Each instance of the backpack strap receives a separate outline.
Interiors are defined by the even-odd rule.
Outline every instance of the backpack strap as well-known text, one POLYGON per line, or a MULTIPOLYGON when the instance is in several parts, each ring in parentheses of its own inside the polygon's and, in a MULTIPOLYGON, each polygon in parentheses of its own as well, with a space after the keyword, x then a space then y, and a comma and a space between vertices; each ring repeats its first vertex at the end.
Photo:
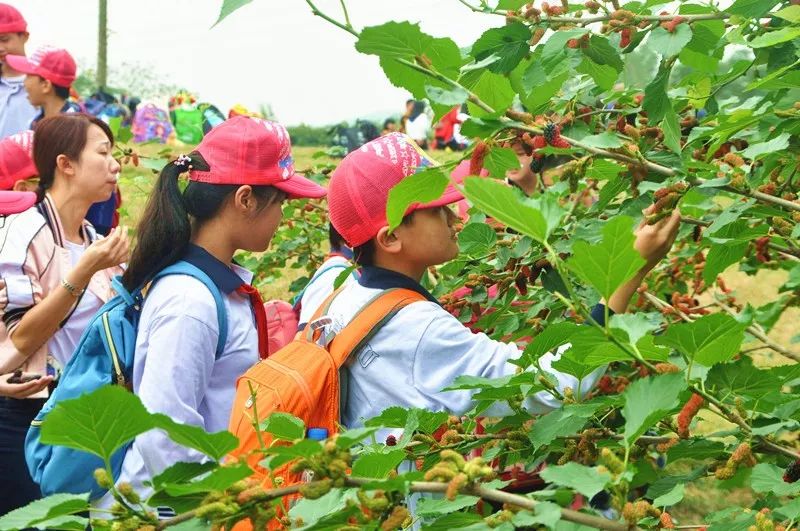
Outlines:
MULTIPOLYGON (((333 339, 328 349, 338 367, 342 367, 351 353, 356 352, 361 348, 397 313, 403 308, 414 302, 427 300, 424 296, 413 290, 398 288, 383 290, 363 306, 351 320, 333 339)), ((331 296, 331 301, 324 305, 326 311, 337 292, 331 296)))
MULTIPOLYGON (((334 263, 336 264, 331 264, 317 271, 308 282, 304 288, 296 295, 292 301, 293 308, 297 310, 304 294, 307 290, 316 280, 329 271, 336 269, 347 269, 353 266, 340 263, 334 263)), ((356 269, 355 268, 351 274, 354 278, 358 278, 356 269)))
POLYGON ((155 275, 152 280, 153 282, 162 277, 170 275, 188 275, 202 282, 210 292, 213 297, 215 302, 218 322, 219 335, 216 349, 215 358, 218 359, 222 356, 228 333, 228 324, 227 313, 222 295, 218 287, 206 273, 192 264, 181 260, 167 267, 155 275))

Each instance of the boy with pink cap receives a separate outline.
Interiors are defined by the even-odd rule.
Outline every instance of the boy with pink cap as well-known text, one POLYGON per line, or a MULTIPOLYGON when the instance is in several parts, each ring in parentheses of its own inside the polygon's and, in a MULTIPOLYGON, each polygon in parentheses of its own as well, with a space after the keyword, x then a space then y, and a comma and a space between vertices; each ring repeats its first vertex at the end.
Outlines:
POLYGON ((22 55, 7 55, 5 61, 10 67, 19 72, 26 74, 24 84, 30 103, 40 108, 40 112, 35 116, 31 123, 31 129, 43 118, 56 115, 60 113, 81 112, 80 106, 69 100, 70 88, 76 77, 77 66, 73 58, 66 50, 49 46, 43 46, 38 49, 29 57, 22 55))
POLYGON ((37 176, 37 171, 32 157, 33 131, 25 131, 0 140, 0 216, 4 216, 23 212, 36 203, 37 196, 35 192, 37 183, 30 180, 37 176))
MULTIPOLYGON (((390 189, 420 169, 433 164, 406 134, 394 133, 372 141, 345 157, 330 179, 328 198, 331 223, 354 249, 355 261, 362 266, 362 274, 358 282, 344 288, 333 301, 327 316, 332 319, 325 336, 339 332, 365 304, 383 290, 391 288, 408 288, 422 294, 427 300, 413 303, 402 309, 376 333, 365 347, 353 354, 343 377, 343 388, 348 389, 342 405, 342 423, 350 429, 391 406, 414 407, 463 414, 473 407, 472 390, 439 392, 458 376, 467 375, 496 378, 515 374, 516 366, 508 362, 522 355, 516 345, 492 340, 484 333, 473 333, 444 309, 420 283, 427 269, 455 258, 459 251, 455 227, 458 217, 446 206, 463 198, 451 185, 439 199, 427 204, 411 204, 401 225, 391 232, 388 227, 386 209, 390 189)), ((670 222, 640 230, 635 246, 648 263, 630 282, 618 289, 607 304, 612 312, 624 312, 631 297, 646 274, 668 251, 676 235, 678 222, 670 222)), ((560 355, 551 353, 540 358, 540 367, 555 378, 561 391, 568 387, 586 393, 605 370, 599 368, 581 381, 550 368, 560 355)), ((526 398, 524 405, 531 413, 542 413, 561 405, 552 395, 542 392, 526 398)), ((510 414, 505 404, 498 402, 486 415, 510 414)), ((594 320, 602 322, 605 311, 600 304, 593 311, 594 320)))
MULTIPOLYGON (((177 421, 201 427, 210 433, 227 429, 237 378, 267 354, 266 317, 258 292, 250 285, 254 274, 232 261, 236 250, 265 251, 283 216, 281 205, 286 199, 324 197, 326 189, 295 173, 288 131, 279 123, 239 115, 214 128, 189 156, 183 155, 162 170, 137 229, 138 241, 122 280, 129 291, 145 284, 154 274, 181 259, 205 271, 221 292, 227 316, 227 336, 220 330, 215 301, 209 290, 198 280, 187 275, 165 276, 153 283, 145 299, 138 328, 133 373, 133 389, 150 411, 166 414, 177 421), (188 173, 188 183, 182 192, 178 180, 183 173, 188 173), (217 356, 216 345, 224 337, 222 352, 217 356)), ((125 456, 120 481, 128 481, 144 496, 147 490, 143 483, 176 462, 195 462, 207 459, 201 454, 173 443, 164 433, 156 430, 138 437, 125 456)), ((107 495, 99 505, 108 506, 114 501, 107 495)))
POLYGON ((0 3, 0 139, 27 129, 36 114, 36 110, 28 100, 25 89, 23 73, 15 69, 7 63, 6 58, 10 55, 25 55, 25 45, 28 39, 27 23, 19 11, 9 4, 0 3))

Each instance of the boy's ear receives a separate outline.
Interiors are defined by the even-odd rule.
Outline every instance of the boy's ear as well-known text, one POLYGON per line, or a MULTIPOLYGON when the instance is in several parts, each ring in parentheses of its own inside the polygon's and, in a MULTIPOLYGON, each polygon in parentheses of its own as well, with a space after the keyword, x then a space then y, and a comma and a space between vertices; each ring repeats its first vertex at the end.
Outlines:
POLYGON ((257 206, 257 199, 253 193, 253 188, 249 185, 242 185, 235 191, 233 200, 236 209, 243 212, 254 210, 257 206))
POLYGON ((42 78, 43 86, 42 85, 42 90, 44 94, 53 94, 54 92, 53 83, 49 80, 42 78))
POLYGON ((375 244, 376 250, 379 250, 389 254, 399 254, 402 250, 402 239, 398 235, 396 231, 390 233, 388 225, 379 230, 375 238, 375 244))

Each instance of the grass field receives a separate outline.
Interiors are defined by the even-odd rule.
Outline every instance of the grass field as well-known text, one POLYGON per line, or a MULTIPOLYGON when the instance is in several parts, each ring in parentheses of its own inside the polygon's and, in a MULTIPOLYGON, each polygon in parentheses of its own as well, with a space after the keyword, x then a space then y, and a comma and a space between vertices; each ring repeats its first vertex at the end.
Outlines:
MULTIPOLYGON (((734 505, 750 507, 755 497, 749 489, 739 488, 728 491, 719 490, 717 480, 705 479, 687 487, 685 500, 675 507, 673 513, 677 520, 696 522, 705 514, 734 505)), ((786 281, 786 273, 782 271, 760 271, 756 276, 748 276, 736 270, 735 266, 725 272, 723 276, 728 286, 735 290, 734 294, 738 302, 757 307, 777 299, 779 287, 786 281)), ((157 176, 147 169, 128 165, 123 169, 121 183, 125 201, 122 222, 134 228, 141 213, 148 193, 157 176)), ((798 334, 797 325, 800 320, 800 308, 793 307, 787 310, 769 333, 769 337, 779 343, 788 346, 800 355, 800 346, 790 345, 792 337, 798 334)), ((290 282, 302 274, 301 270, 287 268, 283 277, 268 287, 264 294, 265 298, 288 298, 288 287, 290 282)), ((314 159, 313 155, 322 148, 298 147, 293 149, 296 168, 302 170, 333 160, 326 158, 314 159)), ((792 361, 769 350, 760 350, 751 354, 757 365, 768 366, 790 363, 792 361)), ((698 433, 711 433, 728 427, 725 423, 712 415, 706 415, 698 427, 698 433)), ((164 146, 144 145, 138 150, 144 155, 154 155, 164 146)), ((454 159, 459 154, 435 152, 433 157, 441 162, 454 159)), ((173 147, 173 158, 179 154, 191 151, 191 147, 173 147)), ((678 467, 687 467, 683 463, 678 467)))

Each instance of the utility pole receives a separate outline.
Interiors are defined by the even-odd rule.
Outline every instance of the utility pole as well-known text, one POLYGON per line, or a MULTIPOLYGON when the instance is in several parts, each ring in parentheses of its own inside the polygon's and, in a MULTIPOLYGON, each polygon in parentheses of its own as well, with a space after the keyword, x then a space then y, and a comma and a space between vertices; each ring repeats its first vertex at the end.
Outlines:
POLYGON ((104 89, 107 85, 107 39, 108 35, 107 26, 107 0, 99 0, 98 31, 98 50, 96 72, 96 82, 99 89, 104 89))

